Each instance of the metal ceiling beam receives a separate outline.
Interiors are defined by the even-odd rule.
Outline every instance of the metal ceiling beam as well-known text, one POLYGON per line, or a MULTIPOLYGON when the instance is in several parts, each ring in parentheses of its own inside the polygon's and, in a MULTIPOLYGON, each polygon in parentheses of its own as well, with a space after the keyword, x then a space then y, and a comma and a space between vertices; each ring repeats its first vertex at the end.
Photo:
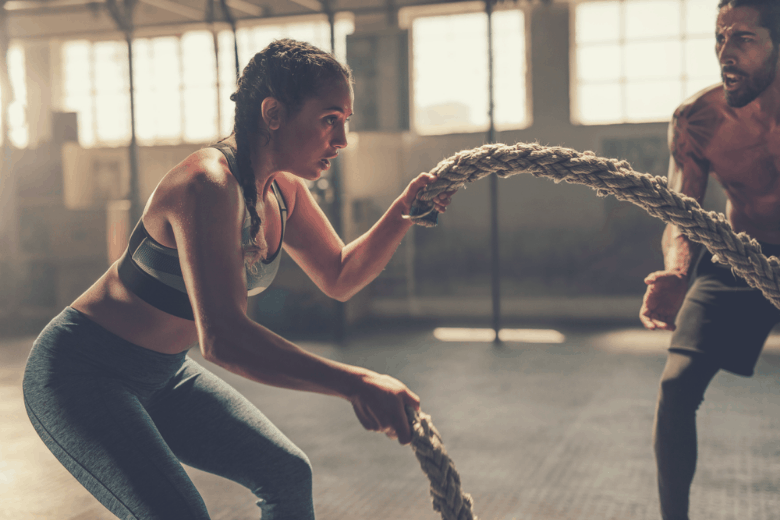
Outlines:
POLYGON ((236 10, 249 15, 253 17, 263 17, 265 12, 264 8, 253 3, 243 0, 226 0, 226 4, 230 7, 236 10))
POLYGON ((305 7, 314 11, 320 12, 324 12, 324 7, 321 1, 315 0, 288 0, 303 7, 305 7))
POLYGON ((177 14, 190 19, 200 21, 204 20, 205 16, 204 12, 194 8, 168 0, 138 0, 141 2, 148 5, 177 14))
POLYGON ((41 9, 79 6, 84 6, 89 4, 100 3, 93 0, 51 0, 44 2, 32 0, 10 0, 5 3, 5 10, 10 11, 43 10, 41 9))

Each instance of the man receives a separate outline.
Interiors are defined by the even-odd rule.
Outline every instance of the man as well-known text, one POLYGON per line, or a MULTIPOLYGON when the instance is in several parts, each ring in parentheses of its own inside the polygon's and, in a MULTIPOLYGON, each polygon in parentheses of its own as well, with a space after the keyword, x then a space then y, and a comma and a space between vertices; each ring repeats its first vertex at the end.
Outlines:
MULTIPOLYGON (((780 0, 720 0, 716 29, 716 50, 722 73, 722 85, 713 86, 683 103, 674 113, 669 132, 671 155, 669 174, 670 187, 701 202, 710 174, 718 180, 728 196, 726 214, 735 231, 744 232, 761 242, 764 255, 780 256, 780 77, 777 73, 780 44, 780 0)), ((655 422, 654 440, 662 518, 666 520, 688 520, 688 498, 697 458, 695 413, 712 378, 721 369, 749 377, 771 329, 780 319, 780 313, 762 294, 731 274, 730 268, 713 263, 707 250, 688 240, 677 227, 669 225, 663 235, 665 270, 649 274, 640 319, 646 328, 674 331, 664 372, 661 379, 655 422)))

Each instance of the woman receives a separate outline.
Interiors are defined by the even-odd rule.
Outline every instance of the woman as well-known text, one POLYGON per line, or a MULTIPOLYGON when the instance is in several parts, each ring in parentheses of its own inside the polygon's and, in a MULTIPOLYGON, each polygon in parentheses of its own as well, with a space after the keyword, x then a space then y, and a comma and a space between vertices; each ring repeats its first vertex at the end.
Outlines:
MULTIPOLYGON (((433 179, 425 173, 414 179, 371 230, 345 247, 311 196, 303 181, 317 179, 346 143, 345 126, 352 112, 351 72, 328 54, 308 44, 281 39, 254 56, 246 68, 231 99, 236 102, 235 133, 217 145, 195 152, 165 175, 148 202, 123 257, 45 328, 34 344, 24 377, 25 404, 35 429, 56 457, 96 498, 121 519, 200 520, 210 518, 201 498, 179 462, 237 481, 257 495, 263 519, 313 519, 311 468, 307 457, 239 393, 185 355, 188 348, 197 341, 204 358, 239 375, 266 384, 333 395, 350 401, 361 424, 368 430, 381 431, 405 444, 411 441, 404 406, 419 407, 419 398, 397 379, 309 354, 246 317, 247 296, 268 286, 284 249, 328 296, 345 301, 380 274, 411 224, 404 219, 418 190, 433 179)), ((449 193, 436 200, 438 211, 445 211, 449 193)))

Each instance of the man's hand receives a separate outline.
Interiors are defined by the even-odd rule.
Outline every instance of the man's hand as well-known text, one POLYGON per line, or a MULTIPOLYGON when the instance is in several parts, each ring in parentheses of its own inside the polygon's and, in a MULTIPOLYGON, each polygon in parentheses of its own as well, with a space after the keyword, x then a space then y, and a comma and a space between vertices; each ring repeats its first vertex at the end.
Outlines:
POLYGON ((653 330, 658 329, 671 331, 675 330, 674 320, 684 300, 688 287, 688 277, 676 271, 657 271, 647 276, 644 281, 648 285, 640 312, 640 320, 647 329, 653 330))

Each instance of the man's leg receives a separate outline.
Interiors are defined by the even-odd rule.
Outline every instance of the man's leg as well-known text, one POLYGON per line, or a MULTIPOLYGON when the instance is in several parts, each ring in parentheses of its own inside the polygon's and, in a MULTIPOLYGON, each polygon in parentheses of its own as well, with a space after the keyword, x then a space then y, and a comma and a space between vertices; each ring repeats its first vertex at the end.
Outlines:
POLYGON ((662 520, 688 520, 689 492, 696 468, 697 452, 696 412, 704 397, 704 392, 719 368, 714 362, 705 356, 695 352, 685 353, 670 350, 661 379, 654 425, 654 446, 658 471, 658 483, 662 520))

